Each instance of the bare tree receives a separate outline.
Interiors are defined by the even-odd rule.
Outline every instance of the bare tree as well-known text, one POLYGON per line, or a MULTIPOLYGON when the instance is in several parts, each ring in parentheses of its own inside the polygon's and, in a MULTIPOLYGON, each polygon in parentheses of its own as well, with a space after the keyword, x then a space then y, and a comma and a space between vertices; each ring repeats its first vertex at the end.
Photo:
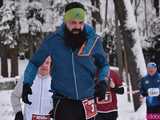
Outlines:
POLYGON ((108 22, 107 19, 108 12, 107 14, 108 10, 108 0, 106 0, 105 11, 105 17, 104 26, 106 29, 107 23, 108 22))
POLYGON ((11 77, 14 77, 18 75, 18 48, 11 48, 10 50, 12 51, 11 54, 12 52, 11 57, 11 77))
MULTIPOLYGON (((120 33, 119 24, 118 17, 116 11, 115 12, 115 27, 116 25, 115 37, 116 49, 117 57, 118 65, 120 76, 123 80, 123 76, 122 75, 124 70, 125 72, 125 79, 126 77, 125 81, 127 85, 127 92, 130 92, 130 87, 129 87, 130 85, 128 73, 128 67, 126 57, 126 51, 124 49, 124 44, 122 39, 122 35, 120 33)), ((129 103, 131 101, 131 97, 129 93, 128 95, 127 93, 129 103)))
POLYGON ((115 36, 116 50, 118 62, 119 71, 122 79, 123 64, 123 45, 121 37, 120 32, 118 21, 118 17, 116 11, 115 12, 115 25, 116 27, 115 36))
POLYGON ((144 0, 144 6, 145 18, 145 26, 146 30, 145 28, 146 32, 146 36, 148 36, 148 26, 147 13, 147 7, 146 0, 144 0))
POLYGON ((136 20, 137 22, 138 16, 138 11, 137 11, 139 6, 141 2, 141 0, 135 0, 134 3, 135 1, 134 5, 135 3, 134 8, 134 12, 136 20))
POLYGON ((0 0, 0 7, 4 6, 3 5, 3 0, 0 0))
POLYGON ((4 47, 4 45, 0 43, 0 48, 1 48, 0 52, 1 58, 1 75, 4 77, 8 77, 8 69, 7 56, 7 51, 8 51, 6 47, 5 45, 4 47))
POLYGON ((100 13, 100 0, 91 0, 91 3, 93 7, 92 14, 92 24, 94 28, 96 28, 96 24, 97 22, 101 24, 102 24, 102 19, 100 13))
POLYGON ((159 17, 159 0, 154 0, 154 6, 156 10, 156 16, 159 17))

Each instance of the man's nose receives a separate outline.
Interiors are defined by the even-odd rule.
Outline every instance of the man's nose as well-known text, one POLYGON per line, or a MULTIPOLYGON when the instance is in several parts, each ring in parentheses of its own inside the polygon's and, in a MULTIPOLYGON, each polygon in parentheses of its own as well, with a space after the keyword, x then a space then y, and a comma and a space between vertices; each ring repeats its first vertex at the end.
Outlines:
POLYGON ((81 29, 81 26, 78 24, 76 24, 74 28, 77 29, 81 29))

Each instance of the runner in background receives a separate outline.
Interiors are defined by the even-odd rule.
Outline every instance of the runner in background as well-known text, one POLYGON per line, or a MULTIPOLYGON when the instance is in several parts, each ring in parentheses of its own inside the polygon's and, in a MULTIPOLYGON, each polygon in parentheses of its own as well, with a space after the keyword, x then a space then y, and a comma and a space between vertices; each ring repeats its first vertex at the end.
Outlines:
POLYGON ((140 82, 140 101, 142 102, 145 97, 146 97, 147 113, 147 120, 160 120, 160 75, 157 70, 157 66, 156 63, 152 62, 151 62, 147 64, 147 75, 142 78, 140 82))
POLYGON ((124 89, 122 85, 122 81, 123 82, 120 78, 119 76, 115 71, 111 70, 110 71, 110 85, 109 89, 106 93, 106 95, 105 100, 99 101, 97 98, 97 109, 98 113, 96 117, 96 120, 116 120, 118 116, 118 114, 117 99, 116 94, 122 94, 124 93, 124 89))

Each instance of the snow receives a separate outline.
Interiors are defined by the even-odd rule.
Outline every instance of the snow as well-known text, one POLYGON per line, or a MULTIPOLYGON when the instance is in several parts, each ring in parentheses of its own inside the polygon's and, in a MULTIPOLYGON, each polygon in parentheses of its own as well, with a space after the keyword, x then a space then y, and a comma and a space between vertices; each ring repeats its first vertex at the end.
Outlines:
POLYGON ((1 77, 0 79, 0 83, 8 82, 12 81, 15 82, 17 81, 14 81, 19 79, 18 75, 16 78, 5 78, 1 77))
POLYGON ((146 109, 145 100, 139 109, 135 112, 134 111, 133 105, 132 102, 132 98, 130 103, 129 101, 128 103, 127 92, 127 88, 128 87, 124 86, 125 90, 125 94, 121 95, 117 95, 118 99, 118 108, 119 116, 118 120, 145 120, 146 113, 146 109))
POLYGON ((1 10, 5 9, 3 10, 7 12, 3 13, 2 22, 2 23, 13 19, 14 17, 13 12, 12 14, 12 10, 16 9, 14 7, 14 3, 13 2, 9 2, 3 6, 0 10, 1 10))
POLYGON ((54 31, 54 26, 51 27, 50 25, 53 24, 53 20, 54 18, 50 16, 54 16, 52 11, 48 9, 47 9, 44 11, 48 13, 46 14, 45 15, 45 19, 46 17, 45 22, 42 27, 42 31, 48 32, 53 31, 54 31))
POLYGON ((12 91, 10 90, 6 91, 0 91, 0 99, 1 97, 0 102, 0 119, 3 120, 13 120, 13 116, 14 116, 10 101, 10 95, 12 91))
POLYGON ((128 19, 126 24, 127 28, 133 28, 133 31, 137 26, 137 25, 133 11, 133 7, 131 6, 131 2, 127 0, 124 0, 124 3, 128 13, 127 12, 127 17, 128 19))
POLYGON ((0 27, 0 31, 7 29, 9 29, 9 26, 7 25, 0 27))
POLYGON ((20 33, 28 33, 29 32, 28 28, 28 24, 27 19, 25 16, 25 9, 27 8, 28 4, 25 0, 21 0, 21 2, 15 3, 18 5, 20 10, 18 12, 20 13, 18 13, 20 17, 20 27, 21 25, 20 33), (21 5, 22 3, 23 5, 24 6, 21 5))

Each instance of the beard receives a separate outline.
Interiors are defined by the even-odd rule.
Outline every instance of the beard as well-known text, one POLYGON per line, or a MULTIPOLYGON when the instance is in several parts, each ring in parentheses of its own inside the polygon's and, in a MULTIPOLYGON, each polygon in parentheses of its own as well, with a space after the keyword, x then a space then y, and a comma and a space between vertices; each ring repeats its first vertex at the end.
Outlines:
POLYGON ((86 40, 86 34, 84 30, 84 28, 82 32, 80 29, 72 29, 72 31, 69 31, 67 27, 65 25, 64 32, 64 41, 66 46, 70 48, 72 48, 72 50, 80 49, 80 48, 86 40))

